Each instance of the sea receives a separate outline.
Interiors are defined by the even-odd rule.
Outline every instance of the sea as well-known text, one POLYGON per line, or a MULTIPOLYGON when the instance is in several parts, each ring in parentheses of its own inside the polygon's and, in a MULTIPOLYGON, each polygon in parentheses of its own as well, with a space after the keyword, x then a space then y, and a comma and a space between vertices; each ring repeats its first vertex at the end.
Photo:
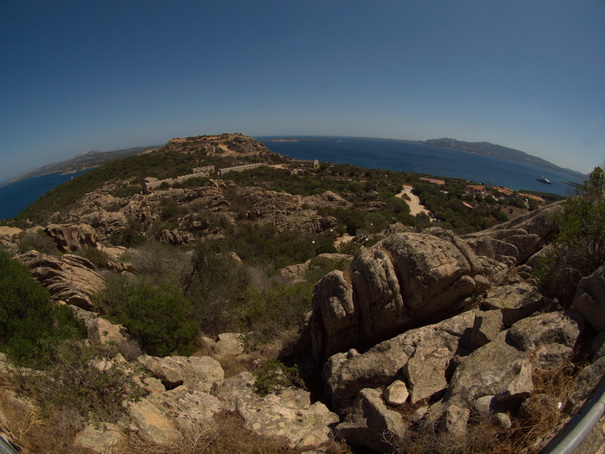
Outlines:
MULTIPOLYGON (((529 190, 552 193, 565 196, 573 195, 574 191, 569 182, 578 183, 582 181, 568 174, 521 162, 402 141, 343 137, 310 137, 300 138, 278 137, 262 137, 257 139, 272 151, 297 159, 326 161, 336 163, 348 163, 356 166, 426 174, 435 176, 458 178, 494 186, 502 186, 515 190, 529 190), (552 183, 549 185, 536 180, 544 176, 552 183)), ((52 174, 29 178, 0 186, 0 220, 14 217, 49 190, 85 171, 73 174, 52 174)))
POLYGON ((360 167, 428 174, 434 176, 458 178, 493 186, 501 186, 516 190, 529 190, 569 196, 574 194, 574 189, 569 183, 581 183, 582 180, 569 174, 521 162, 461 151, 395 140, 338 137, 322 138, 310 138, 264 137, 259 139, 269 150, 297 159, 327 161, 335 163, 347 163, 360 167), (547 184, 536 180, 545 176, 552 184, 547 184))
POLYGON ((76 173, 66 174, 56 173, 28 178, 0 186, 0 220, 12 218, 16 216, 31 204, 37 200, 44 194, 58 185, 67 181, 85 172, 84 170, 76 173))

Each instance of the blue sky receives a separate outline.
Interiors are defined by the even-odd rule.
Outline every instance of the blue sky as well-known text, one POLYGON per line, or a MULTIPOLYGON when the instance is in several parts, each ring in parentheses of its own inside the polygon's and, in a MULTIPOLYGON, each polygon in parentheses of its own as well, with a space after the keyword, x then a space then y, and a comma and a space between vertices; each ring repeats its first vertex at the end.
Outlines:
POLYGON ((250 135, 348 135, 403 139, 455 138, 472 141, 489 141, 525 151, 565 167, 586 172, 605 162, 605 0, 364 0, 233 0, 211 1, 102 0, 1 0, 0 9, 0 182, 32 169, 91 150, 108 150, 164 143, 173 137, 238 131, 250 135))

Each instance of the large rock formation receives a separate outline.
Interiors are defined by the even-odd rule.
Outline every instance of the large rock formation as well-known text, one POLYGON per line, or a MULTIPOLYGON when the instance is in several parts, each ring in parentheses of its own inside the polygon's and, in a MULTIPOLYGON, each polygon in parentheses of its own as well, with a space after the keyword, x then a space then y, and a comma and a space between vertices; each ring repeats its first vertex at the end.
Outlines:
POLYGON ((95 229, 91 226, 87 224, 64 224, 60 225, 52 224, 47 226, 45 230, 56 242, 59 249, 63 252, 72 252, 76 251, 82 247, 88 247, 97 248, 97 238, 95 229))
POLYGON ((77 255, 67 254, 60 256, 53 256, 33 251, 14 257, 19 261, 29 267, 33 275, 49 292, 53 301, 62 302, 88 310, 94 308, 90 297, 103 289, 104 282, 102 278, 95 270, 95 266, 88 260, 77 255))
POLYGON ((322 361, 333 354, 354 347, 366 346, 394 335, 410 327, 420 325, 436 318, 445 318, 466 296, 485 290, 482 279, 479 286, 474 278, 483 268, 476 255, 465 245, 449 238, 423 233, 405 233, 390 236, 368 249, 361 249, 354 258, 348 273, 337 271, 330 273, 317 284, 313 299, 313 316, 311 322, 312 348, 316 361, 322 361))
POLYGON ((509 260, 516 264, 525 263, 533 254, 537 253, 556 232, 557 228, 552 220, 552 216, 559 208, 561 204, 555 203, 536 211, 525 214, 507 222, 482 231, 461 236, 478 255, 504 262, 509 260))

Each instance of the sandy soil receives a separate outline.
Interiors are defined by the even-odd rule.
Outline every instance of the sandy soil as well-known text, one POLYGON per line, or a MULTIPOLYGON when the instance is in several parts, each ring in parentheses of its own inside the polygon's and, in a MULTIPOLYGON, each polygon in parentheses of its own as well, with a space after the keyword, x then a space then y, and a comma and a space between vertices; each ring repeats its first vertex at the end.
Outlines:
POLYGON ((425 206, 420 203, 420 199, 414 194, 412 192, 413 187, 411 186, 404 185, 402 192, 396 195, 396 197, 400 198, 406 201, 406 202, 410 208, 410 213, 415 216, 420 213, 424 213, 428 215, 429 213, 425 206), (407 193, 409 200, 404 198, 407 193))

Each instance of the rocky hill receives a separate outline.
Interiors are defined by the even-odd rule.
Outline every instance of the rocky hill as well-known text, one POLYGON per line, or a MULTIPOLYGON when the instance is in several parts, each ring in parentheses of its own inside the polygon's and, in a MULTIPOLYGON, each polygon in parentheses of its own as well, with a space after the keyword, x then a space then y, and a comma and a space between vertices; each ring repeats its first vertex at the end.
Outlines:
POLYGON ((533 272, 552 248, 559 228, 552 216, 566 204, 552 204, 483 230, 459 235, 434 223, 404 225, 410 214, 390 200, 407 177, 381 171, 382 187, 370 173, 345 166, 327 169, 277 156, 247 137, 232 134, 172 140, 162 149, 90 172, 88 177, 67 185, 69 197, 60 190, 37 204, 39 225, 0 226, 0 283, 5 284, 0 303, 24 323, 15 326, 0 318, 13 337, 0 336, 0 430, 25 452, 125 453, 206 452, 345 452, 345 448, 361 452, 538 452, 579 409, 603 374, 603 266, 590 271, 569 300, 546 293, 533 272), (19 272, 25 268, 46 291, 51 308, 34 311, 34 303, 46 308, 42 293, 19 272), (21 298, 30 301, 30 311, 19 311, 21 298), (62 308, 67 308, 81 327, 74 326, 62 308), (50 330, 33 329, 51 321, 50 330))
POLYGON ((562 168, 550 162, 522 151, 487 142, 469 142, 448 138, 441 138, 417 142, 423 144, 480 154, 506 159, 523 162, 565 173, 575 178, 584 179, 585 175, 580 172, 565 168, 562 168))

